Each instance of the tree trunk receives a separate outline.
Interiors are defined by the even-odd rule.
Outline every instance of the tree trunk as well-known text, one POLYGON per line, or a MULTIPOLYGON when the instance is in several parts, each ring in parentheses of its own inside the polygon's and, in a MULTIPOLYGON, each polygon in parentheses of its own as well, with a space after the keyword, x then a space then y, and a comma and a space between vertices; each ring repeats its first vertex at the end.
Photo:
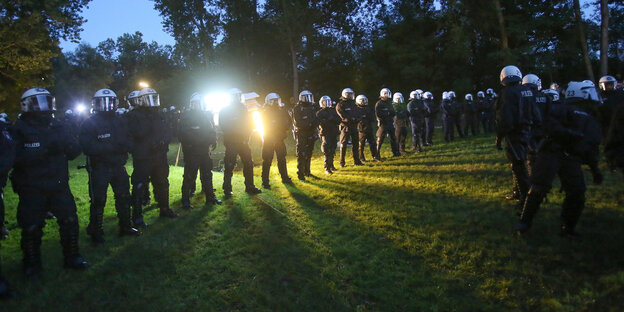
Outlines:
POLYGON ((501 5, 500 0, 493 0, 494 5, 496 10, 500 33, 501 47, 503 54, 503 60, 508 63, 510 60, 509 46, 508 37, 506 31, 504 18, 501 5))
POLYGON ((600 70, 601 76, 608 75, 608 61, 609 39, 608 33, 609 23, 609 13, 608 0, 601 0, 601 40, 600 63, 600 70))
POLYGON ((298 69, 297 55, 293 41, 291 36, 290 35, 288 39, 289 41, 289 46, 291 57, 292 68, 293 74, 293 95, 291 95, 295 98, 295 102, 297 101, 298 93, 299 82, 298 69))
POLYGON ((573 0, 574 8, 577 25, 579 38, 587 73, 589 80, 594 81, 595 80, 591 63, 589 56, 587 41, 584 29, 584 22, 581 13, 579 0, 573 0))

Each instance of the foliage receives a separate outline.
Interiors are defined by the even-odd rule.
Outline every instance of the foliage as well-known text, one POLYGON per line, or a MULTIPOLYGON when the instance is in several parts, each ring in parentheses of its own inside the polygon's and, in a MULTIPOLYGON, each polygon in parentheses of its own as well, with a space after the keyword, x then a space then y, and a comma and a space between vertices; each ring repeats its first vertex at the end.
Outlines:
POLYGON ((78 41, 80 28, 84 20, 79 14, 90 0, 57 0, 53 1, 29 0, 1 0, 0 5, 0 41, 2 45, 0 49, 0 110, 13 111, 18 109, 19 97, 25 89, 37 86, 44 87, 52 85, 53 79, 51 72, 51 59, 61 53, 57 45, 59 39, 78 41))
MULTIPOLYGON (((311 171, 320 178, 289 186, 282 185, 275 166, 271 176, 272 188, 257 196, 245 195, 242 174, 234 176, 234 198, 212 208, 180 211, 181 167, 171 167, 171 205, 183 215, 175 220, 158 219, 158 210, 152 205, 145 214, 149 225, 143 236, 136 238, 118 238, 113 198, 110 192, 105 215, 106 244, 100 247, 91 247, 83 230, 88 222, 89 203, 86 171, 72 170, 70 183, 77 200, 80 220, 82 252, 93 266, 85 272, 73 272, 62 269, 56 222, 48 222, 43 242, 44 271, 42 282, 28 283, 21 278, 19 236, 14 217, 17 200, 9 185, 5 193, 12 236, 2 247, 3 267, 6 276, 22 293, 22 298, 2 304, 7 311, 114 311, 119 310, 250 311, 433 311, 470 310, 477 311, 526 310, 593 311, 617 310, 624 298, 623 243, 622 178, 620 174, 606 174, 605 184, 599 187, 588 181, 587 204, 578 228, 586 237, 579 243, 558 237, 558 220, 563 196, 557 183, 536 219, 533 235, 526 241, 513 236, 513 228, 516 218, 512 204, 502 198, 512 188, 509 167, 502 153, 493 149, 491 135, 442 144, 425 149, 424 153, 392 158, 389 146, 382 149, 386 162, 359 167, 348 166, 332 176, 324 176, 318 144, 311 171)), ((255 139, 251 144, 254 152, 256 181, 259 185, 260 143, 255 139)), ((289 138, 288 170, 293 175, 296 167, 292 142, 289 138)), ((214 182, 220 198, 222 174, 215 171, 214 182)), ((223 147, 214 155, 215 163, 221 163, 223 147)), ((204 200, 197 194, 192 202, 199 208, 204 200)), ((174 145, 169 152, 172 162, 177 149, 174 145)), ((71 163, 73 168, 84 160, 71 163)))

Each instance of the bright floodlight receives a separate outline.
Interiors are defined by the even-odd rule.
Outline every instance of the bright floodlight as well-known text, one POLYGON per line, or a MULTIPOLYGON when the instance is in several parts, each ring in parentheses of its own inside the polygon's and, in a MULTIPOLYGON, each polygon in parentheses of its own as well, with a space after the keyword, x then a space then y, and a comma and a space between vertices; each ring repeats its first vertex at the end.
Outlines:
POLYGON ((252 113, 252 117, 255 125, 255 129, 253 130, 257 131, 260 136, 262 141, 264 142, 264 129, 262 119, 259 111, 258 110, 254 110, 252 113))
POLYGON ((218 125, 218 115, 221 109, 229 105, 230 97, 229 93, 223 92, 214 92, 216 93, 211 93, 204 96, 204 101, 207 105, 207 109, 213 113, 215 121, 215 125, 218 125))
POLYGON ((148 88, 149 86, 149 84, 143 81, 139 82, 139 87, 144 88, 148 88))
POLYGON ((78 113, 82 113, 86 110, 86 106, 84 104, 80 103, 76 105, 76 110, 78 113))

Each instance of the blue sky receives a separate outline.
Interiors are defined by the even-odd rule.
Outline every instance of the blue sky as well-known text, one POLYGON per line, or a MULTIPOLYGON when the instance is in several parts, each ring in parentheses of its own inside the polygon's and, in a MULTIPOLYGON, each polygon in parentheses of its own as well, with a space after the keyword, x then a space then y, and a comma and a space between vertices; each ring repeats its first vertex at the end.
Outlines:
MULTIPOLYGON (((163 31, 162 20, 157 11, 153 8, 154 2, 147 0, 94 0, 89 3, 89 8, 83 11, 83 16, 88 20, 83 26, 84 31, 81 34, 81 41, 94 46, 108 38, 115 39, 125 33, 133 33, 139 30, 143 35, 144 40, 148 42, 155 41, 161 44, 168 44, 173 45, 175 42, 173 38, 163 31)), ((77 44, 70 42, 62 41, 60 45, 64 52, 69 52, 74 50, 77 44)))

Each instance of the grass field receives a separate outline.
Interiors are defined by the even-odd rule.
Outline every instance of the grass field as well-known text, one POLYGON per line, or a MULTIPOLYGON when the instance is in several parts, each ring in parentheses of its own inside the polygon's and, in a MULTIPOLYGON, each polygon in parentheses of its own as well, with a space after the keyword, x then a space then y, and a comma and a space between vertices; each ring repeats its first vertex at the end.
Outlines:
MULTIPOLYGON (((160 219, 155 208, 146 213, 146 220, 150 225, 140 238, 119 238, 111 195, 106 209, 105 224, 107 243, 93 248, 84 232, 88 219, 87 172, 71 170, 71 186, 77 201, 80 219, 82 253, 93 266, 85 272, 64 271, 56 224, 52 222, 46 227, 42 249, 44 266, 41 282, 28 283, 22 278, 19 233, 14 220, 17 199, 8 186, 5 194, 11 235, 0 250, 5 275, 21 293, 21 298, 0 303, 0 311, 222 311, 509 311, 517 310, 574 311, 621 311, 624 300, 624 229, 623 184, 620 174, 606 172, 603 186, 593 186, 588 178, 587 206, 578 228, 585 238, 580 243, 558 237, 560 207, 563 197, 557 182, 536 220, 531 237, 524 241, 512 234, 516 218, 512 204, 502 198, 511 188, 510 172, 502 153, 492 148, 493 136, 481 136, 426 148, 424 153, 390 158, 389 146, 384 147, 385 162, 358 167, 349 166, 330 176, 323 175, 320 151, 314 155, 312 172, 320 178, 287 186, 281 184, 276 168, 272 167, 272 189, 257 196, 245 195, 241 174, 235 174, 234 198, 210 209, 179 210, 182 167, 171 167, 171 203, 182 215, 176 220, 160 219)), ((292 146, 289 152, 289 173, 296 178, 292 146)), ((222 174, 216 173, 214 179, 220 198, 222 174)), ((259 147, 254 143, 255 164, 260 165, 259 147)), ((260 167, 255 167, 256 185, 260 185, 260 167)), ((204 200, 197 196, 193 201, 199 208, 204 200)))

